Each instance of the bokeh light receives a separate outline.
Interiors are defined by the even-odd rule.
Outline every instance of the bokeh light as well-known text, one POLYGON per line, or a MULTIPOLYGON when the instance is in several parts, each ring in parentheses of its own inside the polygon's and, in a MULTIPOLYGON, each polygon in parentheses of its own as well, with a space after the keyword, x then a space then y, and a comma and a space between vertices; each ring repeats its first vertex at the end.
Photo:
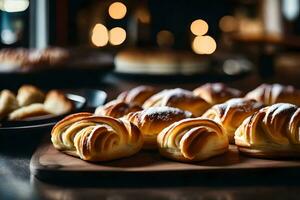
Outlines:
POLYGON ((107 45, 109 39, 108 35, 108 31, 106 27, 102 24, 96 24, 93 29, 92 33, 91 40, 94 45, 98 47, 102 47, 107 45))
POLYGON ((125 17, 127 10, 126 6, 123 3, 119 2, 115 2, 113 3, 109 6, 109 7, 108 11, 111 18, 112 17, 114 19, 121 19, 125 17))
POLYGON ((207 33, 209 27, 207 23, 203 20, 202 19, 198 19, 198 20, 193 21, 190 27, 191 32, 195 35, 200 36, 201 36, 207 33))
POLYGON ((21 12, 26 10, 29 6, 29 0, 4 0, 0 1, 0 10, 7 12, 21 12))
POLYGON ((192 47, 193 51, 198 54, 211 54, 216 50, 217 46, 216 42, 212 37, 208 36, 198 36, 193 40, 192 47))
POLYGON ((123 28, 117 27, 114 28, 109 31, 109 42, 113 45, 119 45, 123 43, 126 39, 126 32, 123 28))
POLYGON ((158 46, 161 47, 171 47, 174 43, 174 39, 175 41, 173 33, 169 32, 171 31, 165 30, 161 30, 163 31, 158 32, 156 37, 158 46))
POLYGON ((148 10, 144 8, 141 8, 136 11, 136 16, 138 20, 142 23, 146 24, 150 23, 151 19, 151 16, 148 10))
POLYGON ((224 16, 220 19, 219 24, 219 28, 224 32, 231 32, 236 31, 238 27, 238 23, 236 19, 232 16, 224 16))

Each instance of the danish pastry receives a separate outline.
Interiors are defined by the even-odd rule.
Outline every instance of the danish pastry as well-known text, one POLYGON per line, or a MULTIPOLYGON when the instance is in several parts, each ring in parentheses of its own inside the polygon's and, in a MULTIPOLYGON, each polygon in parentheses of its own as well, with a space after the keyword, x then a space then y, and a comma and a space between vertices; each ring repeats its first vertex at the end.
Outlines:
POLYGON ((131 112, 134 112, 142 110, 142 107, 136 104, 128 103, 121 101, 115 100, 108 103, 103 106, 99 106, 95 111, 95 115, 104 116, 108 116, 116 118, 118 118, 122 117, 127 114, 131 112))
POLYGON ((265 104, 266 105, 271 105, 277 103, 289 103, 294 104, 298 106, 300 106, 300 90, 295 89, 294 87, 290 85, 286 86, 278 84, 263 84, 261 85, 255 89, 249 92, 245 97, 250 99, 254 99, 265 104))
POLYGON ((17 100, 15 96, 11 91, 7 90, 2 90, 0 94, 0 120, 6 117, 9 113, 18 108, 18 104, 17 100))
POLYGON ((227 135, 230 143, 234 143, 234 133, 235 131, 243 121, 243 120, 257 111, 264 106, 263 105, 263 104, 255 100, 249 99, 248 99, 237 98, 226 101, 225 103, 215 105, 207 111, 204 113, 202 117, 211 119, 218 123, 222 125, 225 130, 225 132, 227 135))
POLYGON ((65 114, 71 112, 74 106, 71 100, 68 99, 65 95, 65 94, 57 90, 52 90, 47 93, 44 103, 45 109, 49 112, 55 115, 60 115, 65 114))
POLYGON ((34 103, 41 103, 44 101, 45 97, 45 95, 41 90, 34 86, 30 85, 24 85, 20 87, 17 94, 17 100, 19 104, 19 106, 24 107, 22 106, 27 106, 34 103))
POLYGON ((123 101, 127 103, 133 103, 142 106, 145 101, 150 97, 156 93, 156 91, 153 87, 149 86, 144 86, 142 85, 127 91, 122 92, 117 98, 118 100, 123 101))
POLYGON ((178 122, 176 122, 166 128, 158 135, 157 140, 160 152, 162 156, 175 160, 185 162, 202 161, 221 154, 225 153, 228 149, 229 145, 227 136, 224 131, 222 127, 217 123, 209 119, 197 118, 193 118, 189 119, 184 119, 178 122))
POLYGON ((235 134, 235 142, 241 152, 252 156, 265 158, 288 157, 300 157, 300 137, 299 139, 300 131, 300 111, 299 107, 291 104, 283 103, 279 103, 260 109, 259 111, 245 119, 236 131, 235 134))
POLYGON ((10 113, 8 119, 13 121, 16 120, 22 120, 27 119, 33 117, 48 115, 51 115, 51 113, 46 110, 43 104, 39 103, 35 103, 30 105, 22 107, 21 107, 17 109, 10 113))
POLYGON ((222 103, 232 98, 242 97, 241 96, 242 92, 239 90, 232 88, 229 87, 222 83, 207 83, 195 89, 193 92, 196 96, 199 96, 208 102, 213 105, 222 103))
POLYGON ((182 119, 188 118, 192 116, 193 115, 189 112, 180 110, 180 109, 168 107, 162 106, 164 107, 154 107, 146 109, 141 111, 135 112, 130 113, 126 116, 124 118, 135 124, 140 130, 143 136, 145 141, 143 149, 156 149, 157 147, 157 135, 166 127, 173 123, 182 119))
POLYGON ((51 133, 52 137, 51 139, 54 147, 68 154, 79 157, 84 160, 91 161, 107 161, 130 156, 138 152, 143 147, 143 138, 138 128, 127 120, 101 116, 94 116, 90 113, 77 113, 79 114, 74 114, 67 117, 62 120, 55 125, 51 133))
POLYGON ((200 97, 193 95, 193 93, 187 90, 176 88, 178 89, 174 89, 164 90, 156 94, 151 97, 144 103, 143 107, 146 108, 161 106, 165 106, 174 107, 191 112, 195 117, 201 116, 210 106, 210 104, 200 97))

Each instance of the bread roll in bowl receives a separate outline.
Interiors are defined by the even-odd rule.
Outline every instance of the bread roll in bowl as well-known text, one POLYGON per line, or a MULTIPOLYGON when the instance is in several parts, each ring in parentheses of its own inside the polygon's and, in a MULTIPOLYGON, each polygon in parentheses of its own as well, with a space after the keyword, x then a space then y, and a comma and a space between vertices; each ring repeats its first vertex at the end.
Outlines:
POLYGON ((172 124, 166 128, 158 135, 157 139, 159 150, 162 156, 169 158, 173 160, 185 162, 195 162, 205 160, 218 155, 225 153, 228 149, 229 144, 227 136, 224 131, 221 125, 209 119, 197 118, 191 118, 189 119, 184 119, 178 122, 172 124))
POLYGON ((235 142, 238 147, 239 151, 248 155, 256 157, 267 158, 294 157, 300 157, 300 137, 299 139, 300 131, 300 111, 299 107, 291 104, 283 103, 280 103, 260 109, 259 111, 245 119, 236 131, 235 134, 235 142))
POLYGON ((182 119, 188 118, 192 116, 193 115, 189 112, 174 108, 164 106, 162 107, 154 107, 146 109, 141 111, 129 113, 127 116, 123 117, 128 120, 137 126, 140 130, 144 138, 145 143, 144 144, 143 148, 146 149, 157 149, 157 135, 166 127, 173 123, 182 119))

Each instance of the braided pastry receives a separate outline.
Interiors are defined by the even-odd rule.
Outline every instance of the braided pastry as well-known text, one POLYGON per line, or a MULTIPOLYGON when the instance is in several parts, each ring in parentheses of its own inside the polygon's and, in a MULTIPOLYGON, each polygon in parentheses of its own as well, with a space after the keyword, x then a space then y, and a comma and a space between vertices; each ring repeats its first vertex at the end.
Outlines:
POLYGON ((173 123, 182 119, 189 118, 192 114, 189 112, 180 110, 180 109, 168 107, 162 106, 164 107, 154 107, 146 109, 141 111, 130 113, 126 116, 125 115, 125 119, 127 119, 131 122, 135 124, 140 130, 143 136, 145 141, 143 149, 156 149, 157 147, 157 135, 166 127, 173 123))
POLYGON ((122 92, 117 98, 117 100, 123 101, 127 103, 133 103, 142 106, 145 101, 150 97, 156 93, 156 91, 153 87, 149 86, 139 86, 137 87, 127 91, 122 92))
POLYGON ((178 88, 174 89, 164 90, 156 94, 151 97, 144 103, 143 107, 146 108, 161 106, 165 106, 174 107, 184 110, 190 111, 195 117, 201 116, 210 106, 210 104, 200 97, 193 95, 193 93, 187 90, 186 90, 178 88))
POLYGON ((193 92, 196 96, 199 96, 208 102, 213 105, 217 104, 222 103, 232 98, 242 97, 241 96, 242 92, 239 90, 232 88, 229 87, 222 83, 207 83, 195 89, 193 92))
POLYGON ((158 136, 157 140, 159 148, 161 155, 174 160, 186 162, 196 161, 200 161, 225 153, 228 149, 229 146, 228 139, 222 127, 217 123, 213 121, 208 119, 198 118, 193 118, 191 119, 185 119, 175 123, 164 129, 158 136))
POLYGON ((234 133, 239 126, 243 121, 243 120, 257 111, 261 108, 263 107, 263 105, 255 100, 249 99, 236 98, 226 101, 225 103, 221 104, 214 105, 214 106, 204 113, 202 117, 214 120, 216 122, 222 125, 225 130, 225 132, 227 135, 230 143, 234 143, 234 133))
POLYGON ((143 142, 143 138, 138 128, 127 120, 108 117, 94 116, 90 113, 77 113, 79 114, 74 114, 67 117, 62 120, 55 125, 51 133, 52 137, 51 139, 54 147, 68 154, 79 157, 84 160, 91 161, 107 161, 130 156, 138 152, 142 148, 143 142))
POLYGON ((127 114, 131 112, 134 112, 142 110, 142 107, 136 104, 128 103, 122 101, 116 100, 109 102, 103 106, 99 106, 95 111, 95 115, 104 116, 108 116, 116 118, 118 118, 122 117, 127 114))
POLYGON ((263 84, 261 85, 255 89, 249 92, 245 97, 250 99, 254 99, 265 104, 266 105, 271 105, 277 103, 289 103, 294 104, 298 106, 300 106, 300 90, 295 89, 294 87, 290 85, 286 86, 278 84, 263 84))
POLYGON ((236 131, 235 134, 235 142, 241 152, 245 153, 252 156, 261 157, 300 157, 300 128, 300 108, 294 105, 285 103, 279 103, 263 108, 251 116, 244 120, 244 121, 236 131))

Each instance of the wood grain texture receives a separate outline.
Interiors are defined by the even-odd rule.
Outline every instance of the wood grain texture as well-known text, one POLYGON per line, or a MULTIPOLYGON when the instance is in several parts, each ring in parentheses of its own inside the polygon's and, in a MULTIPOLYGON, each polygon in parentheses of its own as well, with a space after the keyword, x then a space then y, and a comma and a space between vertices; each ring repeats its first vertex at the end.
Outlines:
POLYGON ((167 176, 172 175, 180 176, 178 175, 182 174, 186 176, 198 177, 195 175, 200 174, 213 173, 214 175, 228 173, 242 173, 251 174, 259 171, 260 173, 265 170, 285 170, 291 168, 300 168, 300 160, 272 160, 258 159, 244 156, 238 153, 236 146, 230 144, 230 149, 226 154, 212 158, 206 161, 195 163, 183 163, 171 161, 161 157, 158 152, 152 151, 142 151, 134 156, 131 157, 108 162, 94 163, 84 161, 77 158, 62 153, 58 151, 50 144, 44 144, 38 148, 32 157, 30 165, 31 173, 41 180, 54 179, 58 181, 62 181, 65 179, 76 179, 81 178, 98 179, 100 177, 110 178, 135 177, 140 175, 140 177, 151 176, 151 177, 156 176, 162 179, 167 176))

